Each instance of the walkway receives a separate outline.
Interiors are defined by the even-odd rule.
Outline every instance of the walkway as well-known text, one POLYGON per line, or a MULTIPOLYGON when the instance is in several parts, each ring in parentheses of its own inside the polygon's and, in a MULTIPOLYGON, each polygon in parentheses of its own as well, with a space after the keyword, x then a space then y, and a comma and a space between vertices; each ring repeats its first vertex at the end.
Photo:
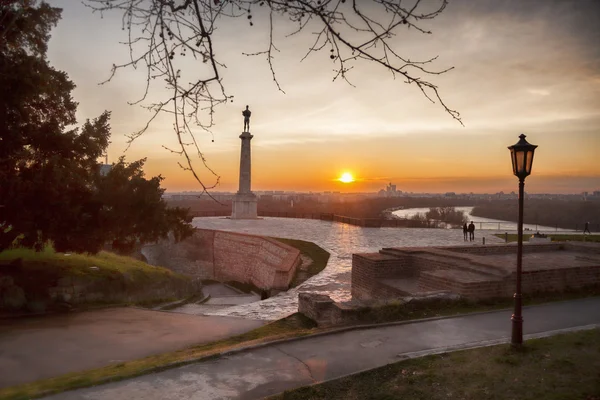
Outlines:
MULTIPOLYGON (((502 339, 510 336, 510 311, 501 311, 490 313, 470 315, 391 326, 350 331, 273 345, 128 380, 60 394, 45 400, 164 400, 193 400, 256 399, 316 382, 333 379, 356 372, 377 367, 400 360, 404 354, 484 341, 502 339)), ((600 297, 525 308, 524 313, 526 334, 539 333, 600 323, 600 297)))
POLYGON ((205 317, 130 308, 112 308, 100 310, 53 315, 41 317, 0 320, 0 388, 65 374, 141 358, 148 356, 182 349, 190 346, 214 341, 249 331, 262 326, 265 322, 224 317, 205 317))

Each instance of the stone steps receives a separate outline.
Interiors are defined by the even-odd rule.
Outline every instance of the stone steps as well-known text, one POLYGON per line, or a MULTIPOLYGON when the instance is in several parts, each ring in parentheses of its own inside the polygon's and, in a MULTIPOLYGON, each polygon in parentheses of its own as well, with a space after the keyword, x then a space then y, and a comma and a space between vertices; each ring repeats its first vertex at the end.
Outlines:
POLYGON ((419 291, 448 290, 457 294, 471 298, 481 298, 485 297, 491 293, 500 293, 504 284, 503 278, 497 277, 493 277, 462 270, 436 270, 432 271, 424 271, 419 275, 419 291))
MULTIPOLYGON (((478 274, 489 277, 493 277, 498 278, 503 277, 507 274, 504 270, 480 263, 475 262, 471 259, 467 257, 461 257, 460 255, 450 254, 432 254, 432 252, 419 254, 419 259, 423 261, 423 259, 447 266, 447 269, 463 271, 478 274)), ((394 256, 404 256, 406 255, 401 249, 383 249, 379 251, 382 254, 394 256)))

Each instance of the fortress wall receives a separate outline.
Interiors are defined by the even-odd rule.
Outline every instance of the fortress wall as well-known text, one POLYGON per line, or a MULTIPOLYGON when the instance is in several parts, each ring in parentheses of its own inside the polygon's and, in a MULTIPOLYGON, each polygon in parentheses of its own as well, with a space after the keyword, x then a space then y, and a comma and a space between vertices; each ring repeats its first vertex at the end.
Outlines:
POLYGON ((377 253, 362 253, 360 254, 353 254, 351 276, 351 293, 353 298, 365 300, 371 300, 381 298, 393 297, 393 294, 398 295, 397 292, 385 285, 381 284, 381 280, 389 278, 404 278, 414 276, 415 272, 412 261, 410 256, 393 256, 377 253), (394 292, 390 295, 390 290, 394 292))
POLYGON ((157 244, 143 247, 142 252, 150 264, 159 265, 184 274, 204 279, 212 279, 220 281, 236 281, 244 283, 251 283, 257 287, 263 289, 287 290, 297 268, 301 262, 299 250, 270 238, 230 232, 202 229, 198 229, 193 236, 177 244, 172 240, 161 241, 157 244))
POLYGON ((262 289, 270 289, 287 290, 297 268, 301 262, 299 250, 270 238, 229 232, 215 231, 214 248, 214 271, 215 279, 222 281, 232 280, 251 283, 262 289))
MULTIPOLYGON (((360 300, 389 299, 402 297, 385 287, 385 279, 411 279, 418 278, 418 292, 426 292, 444 290, 453 292, 467 298, 476 299, 511 296, 515 291, 516 272, 512 270, 499 269, 498 264, 505 261, 498 261, 493 258, 479 257, 475 260, 469 260, 467 255, 478 256, 489 255, 516 254, 517 249, 516 245, 500 245, 480 246, 472 246, 384 249, 377 253, 365 253, 353 254, 351 289, 352 297, 360 300), (461 259, 442 253, 448 251, 466 255, 461 259)), ((550 253, 539 259, 539 269, 531 268, 522 272, 522 293, 530 293, 571 290, 600 285, 600 245, 591 243, 571 243, 524 244, 523 253, 550 253), (581 253, 574 258, 590 262, 591 265, 577 266, 566 262, 556 265, 551 253, 565 251, 581 253)))

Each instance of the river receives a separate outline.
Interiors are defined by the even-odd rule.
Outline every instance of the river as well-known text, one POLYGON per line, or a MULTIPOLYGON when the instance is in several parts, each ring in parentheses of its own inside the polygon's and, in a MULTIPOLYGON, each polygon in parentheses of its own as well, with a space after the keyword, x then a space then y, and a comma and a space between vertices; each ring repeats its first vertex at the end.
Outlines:
MULTIPOLYGON (((455 207, 456 210, 463 211, 466 215, 469 221, 473 221, 477 229, 482 230, 491 230, 500 232, 509 231, 517 231, 517 223, 515 222, 494 219, 475 216, 472 215, 473 206, 463 206, 461 207, 455 207)), ((537 231, 549 233, 558 231, 563 232, 573 232, 573 230, 545 226, 533 224, 524 224, 523 226, 524 230, 537 232, 537 231)), ((419 213, 424 214, 429 211, 429 208, 410 208, 394 211, 393 214, 400 218, 407 219, 419 213)))

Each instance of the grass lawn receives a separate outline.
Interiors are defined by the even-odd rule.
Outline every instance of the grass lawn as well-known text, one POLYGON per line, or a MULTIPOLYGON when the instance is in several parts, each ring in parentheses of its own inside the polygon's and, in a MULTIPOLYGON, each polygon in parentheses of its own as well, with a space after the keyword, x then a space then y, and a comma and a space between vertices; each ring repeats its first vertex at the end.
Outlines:
MULTIPOLYGON (((551 238, 551 240, 555 242, 560 241, 575 241, 596 242, 600 242, 600 235, 596 234, 589 235, 577 234, 548 234, 547 236, 551 238)), ((517 242, 517 234, 508 234, 508 242, 517 242)), ((524 232, 523 237, 523 242, 528 241, 532 234, 524 232)), ((496 234, 494 235, 502 239, 506 239, 504 234, 496 234)))
MULTIPOLYGON (((48 288, 56 286, 58 280, 65 277, 83 278, 89 281, 103 281, 110 285, 112 281, 116 285, 120 285, 130 288, 137 288, 147 286, 156 286, 167 282, 180 281, 189 281, 189 278, 161 267, 156 267, 135 259, 103 251, 95 255, 57 253, 51 247, 47 247, 42 251, 37 253, 33 250, 20 248, 0 252, 0 275, 6 275, 12 277, 15 284, 23 289, 28 300, 37 300, 49 302, 48 288)), ((155 299, 164 301, 170 299, 155 299)))
POLYGON ((290 246, 291 246, 299 250, 301 254, 313 260, 306 271, 297 270, 290 287, 295 287, 309 278, 319 273, 326 267, 330 255, 331 254, 314 243, 302 240, 279 238, 272 238, 290 246))
POLYGON ((84 276, 109 278, 121 275, 125 275, 134 282, 139 282, 183 276, 164 268, 150 265, 142 261, 108 252, 102 251, 95 255, 60 253, 55 252, 51 247, 47 247, 42 251, 37 253, 33 250, 20 248, 0 252, 0 272, 9 267, 10 263, 20 259, 23 269, 33 274, 40 274, 51 273, 56 276, 84 276), (94 266, 99 269, 89 269, 94 266))
POLYGON ((195 362, 200 358, 209 357, 226 350, 274 340, 307 335, 314 332, 315 323, 301 314, 297 313, 243 334, 215 342, 197 346, 174 352, 151 356, 142 359, 126 362, 92 370, 72 373, 54 378, 47 379, 27 384, 0 389, 0 400, 22 400, 39 397, 72 389, 91 386, 113 381, 129 378, 195 362))
POLYGON ((359 374, 318 385, 293 390, 269 398, 270 400, 323 399, 365 400, 420 399, 427 400, 450 399, 479 400, 503 400, 508 399, 531 400, 576 400, 600 400, 600 329, 592 330, 527 341, 523 351, 514 351, 509 344, 431 356, 399 362, 359 374))

